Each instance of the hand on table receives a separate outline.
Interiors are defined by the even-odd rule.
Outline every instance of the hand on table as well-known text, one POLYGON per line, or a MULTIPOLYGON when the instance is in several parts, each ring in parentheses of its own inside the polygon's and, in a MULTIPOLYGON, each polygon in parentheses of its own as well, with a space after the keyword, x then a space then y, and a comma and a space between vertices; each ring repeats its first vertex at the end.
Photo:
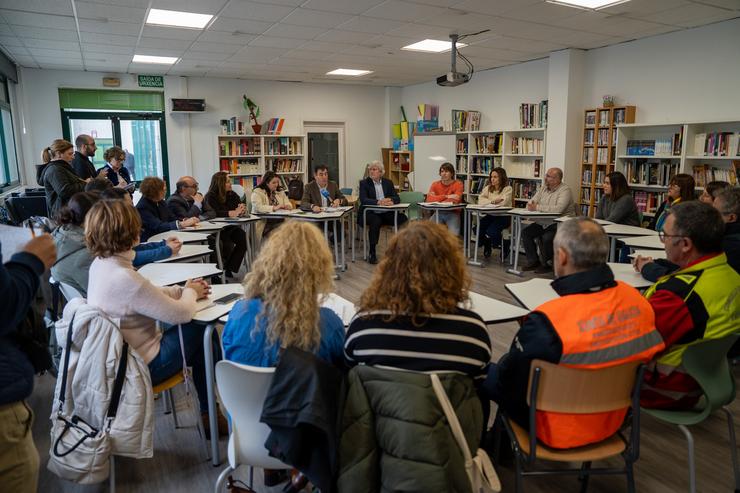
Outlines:
POLYGON ((537 211, 537 202, 533 201, 529 201, 531 202, 527 203, 527 210, 532 211, 537 211))
POLYGON ((455 194, 449 194, 451 195, 447 195, 446 198, 455 201, 453 200, 457 200, 461 197, 459 195, 455 194))
POLYGON ((168 237, 165 242, 168 247, 172 250, 172 254, 173 256, 178 254, 181 249, 182 245, 182 243, 177 237, 171 236, 173 237, 168 237))
POLYGON ((190 217, 192 218, 187 218, 180 222, 181 227, 188 227, 193 226, 199 223, 199 218, 195 217, 190 217))
POLYGON ((341 201, 338 199, 336 199, 332 202, 331 206, 334 207, 340 207, 341 205, 341 201))
POLYGON ((317 205, 313 205, 312 208, 312 212, 317 213, 321 212, 321 207, 320 207, 317 205))
POLYGON ((644 257, 640 255, 639 255, 634 259, 632 264, 636 272, 641 273, 643 267, 647 264, 653 262, 653 258, 651 257, 644 257))
POLYGON ((194 279, 188 280, 185 284, 185 289, 190 288, 196 291, 197 297, 197 301, 205 298, 211 293, 211 288, 205 280, 198 278, 200 279, 194 279))

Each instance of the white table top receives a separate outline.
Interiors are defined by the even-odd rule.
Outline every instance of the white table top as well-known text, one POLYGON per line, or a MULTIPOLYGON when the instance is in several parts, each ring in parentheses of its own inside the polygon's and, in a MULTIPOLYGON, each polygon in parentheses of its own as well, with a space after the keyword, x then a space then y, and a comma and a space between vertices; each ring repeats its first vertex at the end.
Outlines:
POLYGON ((181 262, 187 260, 202 257, 211 253, 213 251, 206 245, 195 245, 183 244, 177 255, 173 255, 168 258, 156 261, 156 263, 181 262))
POLYGON ((261 218, 274 216, 275 217, 289 217, 301 220, 319 220, 336 219, 341 217, 354 208, 351 206, 342 206, 344 207, 329 208, 318 213, 304 211, 299 209, 283 210, 284 209, 265 213, 256 213, 261 218))
POLYGON ((257 221, 261 219, 258 215, 251 215, 249 216, 232 217, 228 217, 214 218, 209 221, 211 222, 218 223, 222 222, 228 224, 239 224, 257 221))
MULTIPOLYGON (((603 219, 591 218, 594 221, 598 224, 599 224, 603 226, 617 224, 610 221, 604 220, 603 219)), ((563 216, 556 219, 555 218, 555 222, 563 222, 574 219, 580 216, 563 216)))
POLYGON ((495 213, 505 213, 514 209, 512 207, 504 206, 489 204, 483 205, 473 204, 469 204, 466 206, 466 210, 478 212, 495 213))
MULTIPOLYGON (((329 308, 337 314, 342 320, 345 328, 349 325, 357 310, 354 304, 339 295, 335 293, 330 293, 323 302, 321 306, 329 308)), ((228 321, 228 311, 226 314, 222 314, 219 319, 220 322, 225 323, 228 321)))
POLYGON ((563 215, 562 213, 554 212, 530 211, 524 208, 515 208, 508 211, 509 214, 517 216, 529 217, 542 218, 552 218, 559 217, 563 215))
POLYGON ((667 257, 665 250, 649 250, 646 249, 642 250, 636 250, 628 256, 635 259, 638 255, 644 257, 650 257, 654 259, 666 259, 667 257))
POLYGON ((476 293, 470 291, 469 295, 471 303, 470 309, 479 314, 487 325, 515 320, 527 315, 528 310, 493 298, 476 293))
POLYGON ((184 231, 192 232, 207 231, 217 231, 224 228, 224 227, 228 226, 228 222, 205 221, 201 221, 195 225, 183 228, 184 231))
POLYGON ((221 273, 216 264, 210 263, 151 263, 141 267, 138 272, 146 278, 156 286, 167 286, 184 282, 190 279, 213 276, 221 273))
POLYGON ((612 236, 649 236, 653 235, 657 236, 658 232, 648 229, 635 226, 619 224, 614 223, 604 227, 606 234, 612 236))
POLYGON ((662 243, 657 235, 653 235, 651 236, 644 236, 624 238, 622 241, 628 246, 632 248, 636 248, 654 250, 664 250, 665 248, 664 244, 662 243))
POLYGON ((216 304, 212 301, 232 293, 241 294, 243 298, 244 289, 242 285, 237 283, 229 284, 211 285, 212 292, 206 299, 198 301, 199 309, 192 321, 208 323, 218 320, 221 317, 229 313, 234 305, 240 298, 235 299, 227 304, 216 304))
POLYGON ((437 210, 458 210, 466 208, 466 204, 458 203, 458 204, 447 202, 420 202, 416 204, 422 209, 437 210))
MULTIPOLYGON (((529 310, 533 310, 541 304, 556 298, 559 296, 551 286, 552 280, 543 278, 534 278, 524 282, 506 284, 505 287, 520 304, 529 310)), ((653 284, 645 279, 639 273, 635 272, 631 264, 623 264, 607 263, 614 273, 615 279, 629 284, 638 289, 645 288, 653 284)))
POLYGON ((411 203, 397 203, 399 204, 387 205, 365 205, 361 206, 365 209, 370 210, 379 209, 377 210, 384 209, 392 210, 397 209, 405 209, 409 207, 411 203))
POLYGON ((209 234, 177 230, 170 231, 166 231, 150 237, 147 241, 149 242, 153 242, 165 240, 170 237, 176 237, 183 243, 202 242, 207 241, 209 234))

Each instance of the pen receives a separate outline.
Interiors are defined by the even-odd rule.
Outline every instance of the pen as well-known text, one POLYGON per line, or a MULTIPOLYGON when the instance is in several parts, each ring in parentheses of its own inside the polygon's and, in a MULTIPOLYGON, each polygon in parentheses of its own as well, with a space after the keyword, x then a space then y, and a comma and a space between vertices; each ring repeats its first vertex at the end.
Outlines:
POLYGON ((28 224, 28 227, 31 233, 32 238, 34 238, 36 237, 34 229, 32 224, 30 221, 26 224, 28 224))

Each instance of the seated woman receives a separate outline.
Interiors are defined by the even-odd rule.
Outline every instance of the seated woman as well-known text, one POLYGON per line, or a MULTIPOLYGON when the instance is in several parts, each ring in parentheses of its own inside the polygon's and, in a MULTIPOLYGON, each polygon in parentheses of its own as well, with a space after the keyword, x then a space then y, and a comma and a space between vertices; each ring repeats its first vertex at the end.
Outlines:
POLYGON ((699 198, 700 201, 707 203, 710 205, 714 205, 714 200, 721 191, 731 187, 730 183, 723 181, 711 181, 706 184, 702 193, 699 198))
POLYGON ((693 176, 687 174, 679 173, 674 176, 670 179, 665 201, 659 207, 655 215, 649 224, 648 228, 659 232, 663 230, 663 226, 671 207, 679 203, 689 201, 695 199, 694 193, 695 183, 693 176))
POLYGON ((329 308, 320 308, 319 299, 332 291, 333 266, 332 255, 322 234, 315 226, 305 222, 289 221, 277 228, 263 247, 253 269, 244 279, 245 299, 236 303, 231 311, 222 336, 225 359, 252 366, 269 367, 277 365, 281 348, 293 347, 312 352, 324 360, 339 366, 343 365, 344 327, 340 318, 329 308), (295 273, 299 273, 299 282, 295 282, 295 273), (288 243, 293 246, 285 248, 288 243))
MULTIPOLYGON (((232 185, 226 172, 216 172, 212 177, 209 189, 204 198, 205 215, 210 218, 219 217, 238 217, 246 213, 246 206, 241 201, 239 197, 232 189, 232 185)), ((229 225, 223 228, 220 235, 221 245, 220 245, 226 276, 231 277, 239 271, 247 249, 246 232, 238 226, 229 225)))
POLYGON ((205 424, 207 420, 207 400, 203 345, 203 326, 190 323, 198 308, 196 301, 204 298, 210 293, 210 286, 203 280, 188 280, 184 286, 157 287, 135 270, 132 264, 134 256, 133 247, 139 243, 141 220, 134 207, 122 200, 100 200, 90 209, 85 224, 85 238, 87 246, 95 257, 90 269, 88 291, 88 303, 97 307, 112 317, 119 319, 119 328, 125 340, 149 366, 152 385, 157 385, 181 371, 183 363, 177 324, 182 324, 183 346, 188 365, 193 367, 193 380, 198 393, 205 424), (157 321, 173 325, 161 333, 155 325, 157 321))
POLYGON ((141 182, 140 189, 142 196, 135 208, 139 211, 143 226, 141 235, 141 239, 145 241, 150 237, 160 233, 195 225, 200 221, 197 217, 189 218, 180 221, 176 220, 166 205, 164 198, 166 194, 166 187, 165 183, 161 178, 155 177, 147 177, 141 182))
MULTIPOLYGON (((489 183, 481 192, 478 199, 478 205, 486 205, 490 204, 508 207, 513 207, 512 188, 508 183, 508 178, 504 168, 498 167, 491 170, 489 177, 489 183)), ((508 216, 486 215, 481 219, 480 227, 483 234, 482 241, 484 249, 484 258, 490 258, 492 251, 492 247, 502 248, 502 231, 510 226, 511 220, 508 216)))
MULTIPOLYGON (((455 179, 455 170, 451 163, 445 162, 440 166, 439 171, 440 180, 433 182, 430 187, 426 199, 427 202, 443 202, 455 204, 461 203, 463 198, 463 183, 455 179)), ((446 224, 451 233, 457 236, 460 232, 460 218, 461 214, 459 210, 451 211, 443 211, 437 210, 431 219, 445 225, 446 224)))
POLYGON ((595 217, 615 223, 634 226, 640 226, 640 216, 634 198, 630 192, 626 178, 621 172, 615 171, 607 175, 604 180, 603 187, 603 195, 598 204, 595 217))
POLYGON ((385 255, 360 301, 359 310, 349 327, 346 337, 345 355, 347 363, 351 366, 362 364, 418 371, 452 371, 483 379, 491 357, 491 344, 486 325, 478 314, 459 306, 468 299, 470 278, 458 240, 444 226, 427 221, 417 221, 407 226, 391 239, 385 255))
MULTIPOLYGON (((260 183, 252 192, 251 197, 252 213, 267 213, 279 210, 289 210, 294 208, 292 204, 283 190, 280 184, 280 178, 272 171, 267 171, 262 178, 260 183)), ((259 227, 263 228, 261 233, 263 238, 267 237, 272 231, 284 221, 284 219, 268 218, 263 225, 258 225, 257 233, 260 233, 259 227)))
POLYGON ((98 176, 105 176, 111 182, 113 186, 126 189, 132 181, 130 177, 128 169, 123 166, 125 159, 125 153, 123 149, 117 146, 113 146, 105 150, 103 158, 107 162, 106 166, 98 170, 98 176))

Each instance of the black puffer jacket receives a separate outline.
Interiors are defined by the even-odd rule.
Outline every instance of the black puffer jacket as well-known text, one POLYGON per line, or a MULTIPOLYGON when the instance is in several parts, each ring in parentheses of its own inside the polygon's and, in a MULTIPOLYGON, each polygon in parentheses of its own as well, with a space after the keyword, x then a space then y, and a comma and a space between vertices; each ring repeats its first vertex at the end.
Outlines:
POLYGON ((37 175, 38 182, 45 190, 47 207, 51 218, 64 206, 75 193, 84 191, 85 185, 85 181, 79 178, 72 167, 66 161, 60 160, 55 160, 50 162, 40 169, 37 175))

